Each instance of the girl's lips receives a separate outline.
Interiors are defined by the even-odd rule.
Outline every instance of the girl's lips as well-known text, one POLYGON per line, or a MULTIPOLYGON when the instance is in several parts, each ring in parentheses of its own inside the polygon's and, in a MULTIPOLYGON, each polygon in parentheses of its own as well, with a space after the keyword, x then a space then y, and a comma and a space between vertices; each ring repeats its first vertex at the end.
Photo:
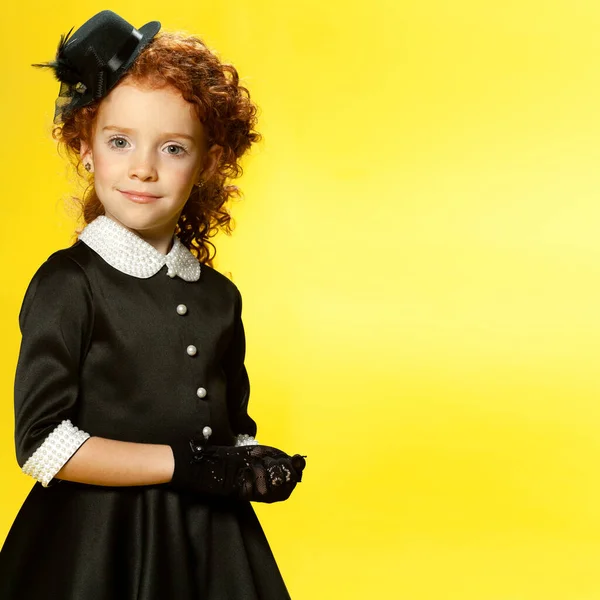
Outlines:
POLYGON ((160 197, 155 196, 139 195, 119 190, 122 194, 132 201, 136 203, 144 204, 149 203, 156 201, 160 197))

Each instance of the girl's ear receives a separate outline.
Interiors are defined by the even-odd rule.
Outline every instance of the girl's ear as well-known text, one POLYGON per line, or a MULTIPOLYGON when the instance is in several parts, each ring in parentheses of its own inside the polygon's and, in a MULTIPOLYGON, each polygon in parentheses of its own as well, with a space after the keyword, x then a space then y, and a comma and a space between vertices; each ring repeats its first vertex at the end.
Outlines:
POLYGON ((93 160, 91 146, 85 141, 80 139, 80 158, 82 163, 90 162, 90 164, 93 160))

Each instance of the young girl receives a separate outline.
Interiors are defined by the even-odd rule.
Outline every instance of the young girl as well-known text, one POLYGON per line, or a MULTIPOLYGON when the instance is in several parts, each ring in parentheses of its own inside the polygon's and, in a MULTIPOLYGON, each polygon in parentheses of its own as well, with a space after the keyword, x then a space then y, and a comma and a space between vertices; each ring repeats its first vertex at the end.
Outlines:
POLYGON ((56 252, 37 270, 27 290, 19 317, 22 340, 15 381, 15 432, 17 460, 23 471, 37 480, 15 520, 0 554, 0 597, 4 600, 51 598, 63 600, 188 600, 281 599, 290 598, 266 539, 249 501, 275 502, 287 499, 302 476, 305 459, 256 442, 256 424, 248 414, 249 382, 244 364, 245 348, 241 295, 235 284, 212 268, 209 238, 231 221, 224 204, 238 189, 225 181, 240 174, 239 159, 260 136, 254 131, 256 110, 233 67, 222 63, 195 37, 162 32, 157 21, 136 29, 113 12, 103 10, 74 33, 62 37, 55 62, 43 64, 53 69, 62 86, 56 105, 54 136, 86 171, 91 183, 82 202, 84 227, 74 245, 56 252))

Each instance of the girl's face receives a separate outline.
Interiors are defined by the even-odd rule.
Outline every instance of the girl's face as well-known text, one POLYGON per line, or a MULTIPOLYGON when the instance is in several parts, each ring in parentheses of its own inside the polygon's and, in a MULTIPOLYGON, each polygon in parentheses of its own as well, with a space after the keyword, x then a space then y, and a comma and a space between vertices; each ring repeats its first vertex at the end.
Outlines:
POLYGON ((122 83, 114 88, 101 102, 93 130, 91 144, 81 142, 81 155, 83 162, 92 162, 96 192, 104 207, 106 215, 149 241, 170 240, 178 220, 195 182, 210 176, 217 165, 221 148, 215 144, 208 150, 205 131, 193 108, 175 88, 149 89, 128 83, 122 83), (146 193, 151 196, 135 196, 146 193))

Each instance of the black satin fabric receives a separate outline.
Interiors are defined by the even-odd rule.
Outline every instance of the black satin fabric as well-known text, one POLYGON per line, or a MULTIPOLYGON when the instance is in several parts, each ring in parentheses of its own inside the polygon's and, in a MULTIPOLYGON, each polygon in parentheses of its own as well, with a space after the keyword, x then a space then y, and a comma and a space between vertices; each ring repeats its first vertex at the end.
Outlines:
MULTIPOLYGON (((231 280, 204 264, 197 283, 166 276, 166 267, 148 280, 120 273, 81 241, 52 255, 36 272, 26 292, 19 319, 23 336, 15 380, 15 438, 17 462, 21 467, 52 430, 65 419, 94 436, 134 442, 169 444, 184 437, 199 436, 207 424, 213 431, 210 442, 230 445, 238 433, 256 434, 256 425, 247 412, 250 385, 244 364, 245 348, 241 294, 231 280), (176 307, 185 303, 188 313, 179 316, 176 307), (196 356, 186 354, 189 344, 197 347, 196 356), (200 386, 208 391, 202 399, 195 392, 200 386)), ((46 489, 36 482, 18 514, 0 553, 0 599, 56 598, 62 600, 164 600, 171 597, 181 600, 284 600, 290 597, 260 524, 250 503, 217 501, 175 492, 164 486, 100 487, 55 480, 46 489)))

